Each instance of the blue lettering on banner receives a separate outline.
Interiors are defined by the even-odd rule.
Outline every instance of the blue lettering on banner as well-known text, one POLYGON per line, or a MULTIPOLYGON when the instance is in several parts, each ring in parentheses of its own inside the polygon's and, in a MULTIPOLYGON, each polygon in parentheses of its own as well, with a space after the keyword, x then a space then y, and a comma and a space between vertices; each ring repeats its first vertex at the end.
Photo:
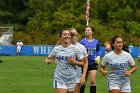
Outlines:
POLYGON ((34 53, 35 54, 39 54, 39 47, 33 47, 34 53))
POLYGON ((41 46, 40 48, 39 46, 35 46, 33 47, 34 54, 37 54, 38 55, 38 54, 49 54, 50 53, 50 50, 52 50, 52 47, 47 47, 45 46, 45 47, 41 46), (51 49, 49 49, 49 48, 51 48, 51 49), (47 50, 49 50, 48 52, 47 50), (48 48, 48 49, 47 49, 48 48))
MULTIPOLYGON (((21 50, 21 55, 24 56, 48 56, 51 51, 54 47, 56 45, 24 45, 21 50)), ((16 46, 6 46, 0 45, 0 55, 12 55, 10 56, 15 55, 16 55, 16 46)), ((138 57, 138 56, 140 53, 140 47, 133 47, 133 50, 130 54, 134 57, 138 57)), ((88 49, 88 53, 89 55, 93 55, 95 50, 96 49, 90 48, 92 49, 88 49)), ((101 57, 103 57, 104 56, 105 48, 104 46, 101 46, 101 57)))
MULTIPOLYGON (((21 49, 21 55, 24 56, 45 56, 49 55, 49 54, 54 47, 54 45, 45 45, 47 46, 41 45, 26 45, 28 46, 24 45, 21 49)), ((16 46, 0 46, 0 55, 16 55, 16 46)))
POLYGON ((34 55, 48 55, 50 53, 54 46, 33 46, 33 49, 34 55))

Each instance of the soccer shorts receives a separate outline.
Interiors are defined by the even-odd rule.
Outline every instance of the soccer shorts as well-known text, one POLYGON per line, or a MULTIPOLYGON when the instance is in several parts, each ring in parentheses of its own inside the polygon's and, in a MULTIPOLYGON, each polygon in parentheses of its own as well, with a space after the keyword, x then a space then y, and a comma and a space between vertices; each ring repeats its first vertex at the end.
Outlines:
POLYGON ((21 47, 17 47, 17 48, 16 52, 20 52, 21 51, 21 47))
POLYGON ((80 83, 80 81, 82 74, 82 68, 81 67, 77 67, 76 70, 76 75, 77 73, 76 79, 76 83, 80 83))
POLYGON ((87 72, 91 70, 98 70, 98 64, 96 62, 95 64, 89 65, 88 66, 87 72))
POLYGON ((80 83, 80 78, 77 78, 76 83, 80 83))
POLYGON ((65 81, 60 81, 54 80, 54 88, 60 88, 67 89, 67 91, 74 91, 76 84, 76 82, 67 81, 63 82, 65 81))
POLYGON ((118 89, 119 90, 122 92, 131 92, 130 80, 129 79, 119 80, 121 79, 118 79, 114 80, 110 80, 108 83, 108 90, 118 89))

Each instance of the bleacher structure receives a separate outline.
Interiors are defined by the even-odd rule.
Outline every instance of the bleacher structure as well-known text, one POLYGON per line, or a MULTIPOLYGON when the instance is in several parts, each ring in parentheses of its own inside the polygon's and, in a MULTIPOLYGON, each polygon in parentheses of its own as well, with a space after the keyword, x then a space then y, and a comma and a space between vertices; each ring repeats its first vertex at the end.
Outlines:
POLYGON ((0 45, 13 45, 11 44, 13 37, 13 27, 1 27, 0 25, 0 45))

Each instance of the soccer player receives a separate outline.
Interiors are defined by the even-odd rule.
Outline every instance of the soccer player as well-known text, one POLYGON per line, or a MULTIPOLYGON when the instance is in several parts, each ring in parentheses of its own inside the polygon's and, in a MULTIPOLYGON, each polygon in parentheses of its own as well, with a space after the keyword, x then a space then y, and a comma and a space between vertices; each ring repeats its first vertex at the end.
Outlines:
MULTIPOLYGON (((98 64, 100 60, 100 53, 101 55, 100 50, 100 45, 99 40, 98 40, 94 38, 93 37, 94 29, 95 31, 94 27, 87 26, 85 30, 85 35, 86 37, 81 40, 80 43, 85 46, 86 50, 87 50, 88 58, 88 68, 86 76, 87 77, 89 73, 90 79, 90 93, 96 93, 96 77, 98 66, 98 64)), ((83 85, 82 87, 81 85, 80 93, 84 93, 85 87, 85 85, 83 85)))
POLYGON ((21 55, 21 47, 23 46, 23 42, 21 40, 17 40, 19 41, 16 43, 17 48, 16 51, 16 55, 21 55))
POLYGON ((105 56, 108 52, 109 54, 109 52, 111 48, 111 46, 109 42, 107 40, 104 45, 105 45, 105 56))
POLYGON ((117 36, 113 37, 113 38, 111 42, 111 44, 113 51, 112 51, 104 56, 102 61, 101 64, 100 69, 101 73, 105 76, 108 72, 108 89, 109 93, 131 93, 130 79, 130 75, 137 70, 136 69, 135 63, 131 55, 127 52, 122 50, 123 46, 123 41, 121 37, 117 36), (109 72, 105 70, 105 68, 108 64, 109 70, 109 72), (130 69, 129 70, 129 65, 132 68, 130 69))
POLYGON ((84 64, 85 64, 83 68, 83 74, 82 71, 81 67, 76 66, 78 67, 76 69, 77 75, 77 79, 76 86, 74 92, 75 93, 80 93, 80 89, 81 85, 84 85, 86 80, 85 81, 86 75, 86 74, 88 66, 88 62, 87 55, 88 57, 86 49, 82 44, 78 43, 79 37, 79 35, 76 29, 75 28, 71 28, 70 30, 71 34, 71 38, 72 36, 71 40, 72 44, 78 47, 81 51, 84 57, 84 64))
POLYGON ((48 64, 52 63, 52 60, 55 60, 56 62, 56 68, 54 74, 54 87, 56 91, 55 93, 72 93, 74 91, 76 83, 77 77, 76 79, 77 75, 76 70, 76 65, 82 67, 84 66, 83 57, 83 56, 80 51, 77 47, 71 44, 71 35, 69 30, 67 29, 64 30, 60 32, 60 36, 61 44, 57 46, 55 46, 47 58, 46 57, 45 63, 48 64))
POLYGON ((140 54, 138 57, 138 64, 140 67, 140 54))

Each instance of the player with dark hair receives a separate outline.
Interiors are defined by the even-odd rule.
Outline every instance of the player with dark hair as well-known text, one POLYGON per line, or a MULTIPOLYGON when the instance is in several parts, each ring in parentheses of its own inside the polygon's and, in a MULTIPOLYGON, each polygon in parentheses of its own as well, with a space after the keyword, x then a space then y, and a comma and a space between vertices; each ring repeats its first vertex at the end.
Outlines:
MULTIPOLYGON (((86 37, 81 40, 80 43, 85 46, 86 50, 87 50, 88 58, 88 68, 86 76, 87 78, 89 74, 90 78, 90 93, 96 93, 96 77, 97 73, 98 65, 100 61, 100 53, 101 55, 100 50, 100 45, 99 40, 98 40, 94 38, 93 39, 93 35, 95 28, 91 26, 92 27, 88 26, 85 28, 85 35, 86 37)), ((80 93, 84 93, 85 87, 85 86, 86 85, 82 86, 81 87, 80 93)))
POLYGON ((113 51, 112 51, 104 56, 102 61, 101 63, 100 70, 103 75, 103 76, 107 75, 108 72, 108 89, 109 93, 131 93, 130 76, 132 73, 136 71, 136 68, 135 63, 131 55, 127 52, 122 50, 123 46, 123 41, 121 37, 117 36, 113 37, 111 44, 112 48, 113 51), (109 70, 109 72, 105 70, 105 68, 108 64, 109 70), (129 65, 132 68, 130 69, 129 70, 129 65))
POLYGON ((74 91, 76 83, 77 78, 76 67, 77 66, 83 67, 84 66, 83 57, 83 56, 80 51, 77 47, 71 44, 71 35, 69 30, 67 29, 64 30, 60 32, 60 36, 61 44, 57 46, 56 45, 50 53, 48 57, 46 58, 45 63, 48 64, 52 63, 52 60, 55 60, 56 62, 56 68, 54 74, 54 87, 56 91, 55 93, 72 93, 74 91))

